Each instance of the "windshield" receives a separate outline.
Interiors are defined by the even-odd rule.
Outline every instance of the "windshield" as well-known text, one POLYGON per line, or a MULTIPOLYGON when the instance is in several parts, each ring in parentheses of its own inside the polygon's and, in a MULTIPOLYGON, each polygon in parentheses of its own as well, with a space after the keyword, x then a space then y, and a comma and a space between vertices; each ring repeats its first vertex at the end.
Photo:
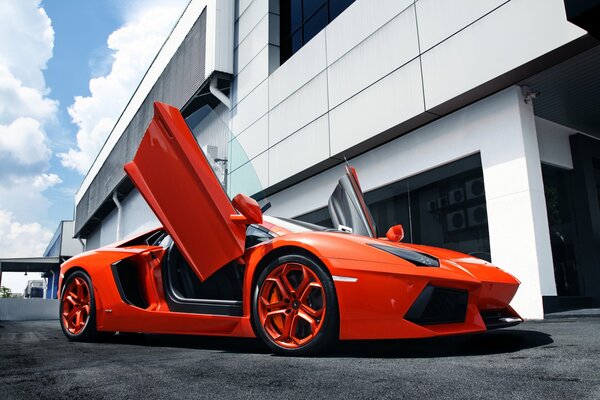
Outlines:
MULTIPOLYGON (((250 158, 239 141, 233 134, 229 128, 228 112, 217 112, 207 105, 194 112, 185 119, 188 126, 193 133, 199 145, 210 164, 216 176, 230 199, 241 193, 252 197, 264 204, 267 200, 263 192, 263 184, 256 169, 260 162, 260 155, 250 158)), ((266 177, 266 171, 262 174, 266 177)), ((243 131, 238 137, 244 134, 243 131)))

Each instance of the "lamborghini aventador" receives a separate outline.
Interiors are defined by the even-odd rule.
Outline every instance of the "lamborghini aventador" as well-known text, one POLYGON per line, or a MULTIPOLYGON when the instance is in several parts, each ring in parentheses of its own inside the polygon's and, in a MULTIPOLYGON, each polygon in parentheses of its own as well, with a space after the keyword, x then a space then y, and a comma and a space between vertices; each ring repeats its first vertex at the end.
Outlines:
POLYGON ((466 254, 439 248, 403 243, 403 226, 394 226, 380 237, 364 200, 356 171, 348 165, 329 201, 329 211, 336 230, 295 220, 266 216, 256 200, 243 194, 229 198, 179 111, 168 105, 156 103, 154 116, 132 161, 125 165, 125 171, 161 222, 162 226, 119 242, 78 255, 62 264, 60 278, 60 322, 65 335, 72 340, 89 340, 115 332, 133 332, 247 337, 258 337, 274 352, 292 355, 314 354, 325 349, 337 340, 418 338, 479 332, 519 324, 522 320, 509 304, 519 286, 518 280, 494 265, 466 254))

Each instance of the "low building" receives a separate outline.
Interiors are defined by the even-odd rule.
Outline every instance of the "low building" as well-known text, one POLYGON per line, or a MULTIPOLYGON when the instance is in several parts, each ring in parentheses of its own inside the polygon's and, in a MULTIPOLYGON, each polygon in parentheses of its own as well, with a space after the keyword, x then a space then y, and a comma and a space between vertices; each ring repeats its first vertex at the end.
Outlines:
POLYGON ((83 252, 83 242, 73 238, 74 234, 74 221, 61 221, 56 230, 44 253, 41 257, 32 257, 8 258, 0 259, 0 284, 3 272, 18 272, 26 274, 30 272, 38 272, 42 273, 43 281, 34 280, 29 282, 24 291, 24 297, 29 298, 34 297, 42 297, 46 299, 57 299, 57 293, 60 268, 60 264, 75 255, 83 252), (35 296, 31 294, 35 292, 35 296))

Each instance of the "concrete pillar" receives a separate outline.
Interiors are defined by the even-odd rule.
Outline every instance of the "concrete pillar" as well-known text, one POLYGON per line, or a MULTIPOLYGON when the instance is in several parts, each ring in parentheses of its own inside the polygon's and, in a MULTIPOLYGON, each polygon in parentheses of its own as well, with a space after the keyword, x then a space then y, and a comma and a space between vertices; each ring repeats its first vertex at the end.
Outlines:
POLYGON ((518 87, 513 87, 497 95, 499 108, 507 115, 501 121, 502 126, 497 126, 492 136, 482 142, 481 155, 485 185, 492 261, 518 278, 522 284, 512 304, 521 315, 527 318, 543 318, 542 295, 556 295, 547 215, 536 130, 532 105, 525 103, 518 87))

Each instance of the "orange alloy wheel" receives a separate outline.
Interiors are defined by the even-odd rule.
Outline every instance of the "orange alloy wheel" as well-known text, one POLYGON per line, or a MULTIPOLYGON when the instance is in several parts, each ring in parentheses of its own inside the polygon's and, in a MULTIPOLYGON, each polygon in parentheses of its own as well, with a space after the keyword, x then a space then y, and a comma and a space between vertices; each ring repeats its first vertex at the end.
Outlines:
POLYGON ((293 349, 301 347, 307 344, 317 336, 322 327, 326 311, 325 295, 322 283, 316 274, 307 266, 294 262, 290 262, 278 266, 266 277, 258 295, 258 314, 260 322, 273 342, 282 347, 293 349))
POLYGON ((62 321, 65 328, 73 335, 78 335, 85 327, 90 316, 90 289, 86 281, 80 277, 74 277, 65 288, 62 301, 62 321))

